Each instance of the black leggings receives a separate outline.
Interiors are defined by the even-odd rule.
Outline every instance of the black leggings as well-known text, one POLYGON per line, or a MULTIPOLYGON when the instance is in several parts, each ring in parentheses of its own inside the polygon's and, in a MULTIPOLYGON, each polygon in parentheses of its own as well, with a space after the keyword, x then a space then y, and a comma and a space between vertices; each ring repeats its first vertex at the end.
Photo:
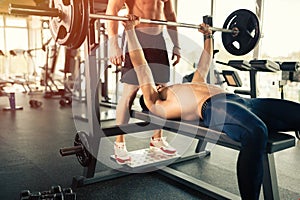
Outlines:
POLYGON ((204 123, 207 127, 215 130, 222 131, 227 134, 230 138, 241 143, 242 146, 238 157, 237 166, 237 172, 239 187, 242 199, 258 199, 263 178, 263 154, 265 150, 268 138, 268 133, 275 131, 291 131, 300 130, 300 104, 286 100, 266 98, 257 98, 253 99, 243 98, 234 94, 220 94, 213 97, 209 100, 206 108, 203 113, 204 123))

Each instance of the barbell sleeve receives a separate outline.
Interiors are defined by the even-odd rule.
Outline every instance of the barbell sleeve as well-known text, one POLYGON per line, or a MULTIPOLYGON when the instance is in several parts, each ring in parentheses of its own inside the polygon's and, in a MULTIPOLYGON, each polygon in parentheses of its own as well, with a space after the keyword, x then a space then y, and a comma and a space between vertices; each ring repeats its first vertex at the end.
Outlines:
POLYGON ((234 30, 221 28, 214 27, 210 27, 210 30, 214 31, 223 32, 227 33, 225 32, 229 33, 233 33, 238 32, 238 30, 234 30))
POLYGON ((68 147, 62 148, 59 150, 60 154, 60 155, 64 157, 65 156, 73 155, 78 153, 83 152, 84 148, 82 145, 76 145, 78 146, 68 147))
POLYGON ((9 14, 13 14, 30 15, 40 16, 55 17, 62 17, 62 14, 60 10, 55 8, 38 8, 35 6, 20 5, 14 4, 9 4, 8 10, 9 14))

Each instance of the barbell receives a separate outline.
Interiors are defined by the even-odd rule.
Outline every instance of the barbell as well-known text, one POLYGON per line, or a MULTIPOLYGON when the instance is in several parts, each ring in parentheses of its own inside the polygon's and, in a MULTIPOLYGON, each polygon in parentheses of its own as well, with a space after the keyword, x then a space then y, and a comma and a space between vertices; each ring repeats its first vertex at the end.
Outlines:
MULTIPOLYGON (((32 15, 41 16, 46 16, 50 17, 49 26, 52 36, 57 43, 75 49, 81 46, 87 34, 89 25, 89 18, 97 19, 123 21, 128 21, 127 17, 102 14, 97 14, 89 13, 89 9, 88 1, 84 0, 71 0, 67 1, 63 0, 50 0, 49 7, 45 8, 33 6, 29 6, 10 4, 8 10, 10 14, 32 15)), ((260 38, 260 34, 259 21, 256 15, 250 11, 245 9, 241 9, 235 11, 228 16, 224 23, 223 28, 211 27, 209 28, 213 31, 218 31, 222 32, 222 42, 225 49, 230 53, 234 55, 244 55, 250 52, 257 44, 260 38)), ((141 18, 140 23, 172 26, 199 29, 201 25, 152 19, 145 19, 141 18)))

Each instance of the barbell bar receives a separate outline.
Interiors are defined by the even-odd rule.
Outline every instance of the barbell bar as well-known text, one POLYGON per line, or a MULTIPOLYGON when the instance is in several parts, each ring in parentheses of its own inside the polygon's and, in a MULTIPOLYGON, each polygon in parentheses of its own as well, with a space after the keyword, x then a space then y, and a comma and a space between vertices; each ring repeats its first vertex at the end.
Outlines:
MULTIPOLYGON (((88 33, 85 31, 88 27, 88 19, 92 18, 97 19, 122 21, 126 21, 130 20, 126 17, 102 14, 94 14, 88 12, 88 4, 86 0, 70 0, 68 4, 63 0, 50 0, 50 4, 49 8, 42 8, 38 7, 13 4, 9 4, 8 10, 9 14, 33 15, 40 16, 46 16, 50 17, 50 29, 53 37, 58 43, 58 44, 67 46, 71 48, 78 48, 82 42, 78 41, 78 37, 82 38, 88 33), (79 14, 82 17, 78 17, 79 14)), ((225 49, 230 53, 234 55, 244 55, 251 51, 256 45, 260 37, 259 22, 256 15, 250 11, 245 9, 241 9, 232 13, 226 20, 222 28, 210 27, 211 31, 218 31, 222 32, 222 39, 225 49)), ((201 25, 152 19, 147 19, 141 18, 140 23, 163 25, 188 28, 201 29, 201 25)))
MULTIPOLYGON (((14 14, 33 15, 40 16, 57 17, 61 18, 63 17, 63 13, 60 9, 54 8, 37 8, 33 6, 26 6, 14 4, 9 4, 9 9, 8 7, 9 14, 14 14)), ((150 19, 140 18, 140 22, 142 23, 149 24, 164 25, 171 26, 189 28, 200 29, 201 27, 200 25, 185 23, 175 22, 163 20, 150 19)), ((127 21, 130 20, 126 17, 112 15, 102 14, 89 14, 90 19, 91 18, 108 20, 123 21, 127 21)), ((238 30, 236 29, 231 29, 233 30, 228 29, 213 27, 208 27, 213 31, 217 31, 229 33, 238 34, 238 30)))
MULTIPOLYGON (((200 25, 185 23, 175 22, 163 20, 150 19, 140 18, 140 22, 142 23, 149 24, 163 25, 188 28, 200 29, 201 27, 200 25)), ((124 21, 128 21, 128 18, 126 17, 102 14, 90 14, 90 18, 103 19, 109 20, 124 21)), ((215 31, 219 31, 229 33, 238 34, 238 30, 236 30, 232 29, 232 30, 221 28, 213 27, 209 27, 210 30, 215 31)))

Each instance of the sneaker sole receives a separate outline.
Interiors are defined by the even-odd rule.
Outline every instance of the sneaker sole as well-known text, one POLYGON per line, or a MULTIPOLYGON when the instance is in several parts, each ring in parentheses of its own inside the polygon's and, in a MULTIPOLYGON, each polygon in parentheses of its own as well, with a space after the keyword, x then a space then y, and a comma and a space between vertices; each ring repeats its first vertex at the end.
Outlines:
POLYGON ((124 160, 124 159, 119 158, 116 156, 115 155, 115 159, 118 164, 123 165, 129 163, 130 163, 131 159, 129 158, 124 160))
POLYGON ((165 152, 165 151, 160 148, 152 146, 150 146, 150 151, 158 151, 164 154, 165 155, 171 156, 176 155, 176 151, 175 151, 172 153, 165 152))

